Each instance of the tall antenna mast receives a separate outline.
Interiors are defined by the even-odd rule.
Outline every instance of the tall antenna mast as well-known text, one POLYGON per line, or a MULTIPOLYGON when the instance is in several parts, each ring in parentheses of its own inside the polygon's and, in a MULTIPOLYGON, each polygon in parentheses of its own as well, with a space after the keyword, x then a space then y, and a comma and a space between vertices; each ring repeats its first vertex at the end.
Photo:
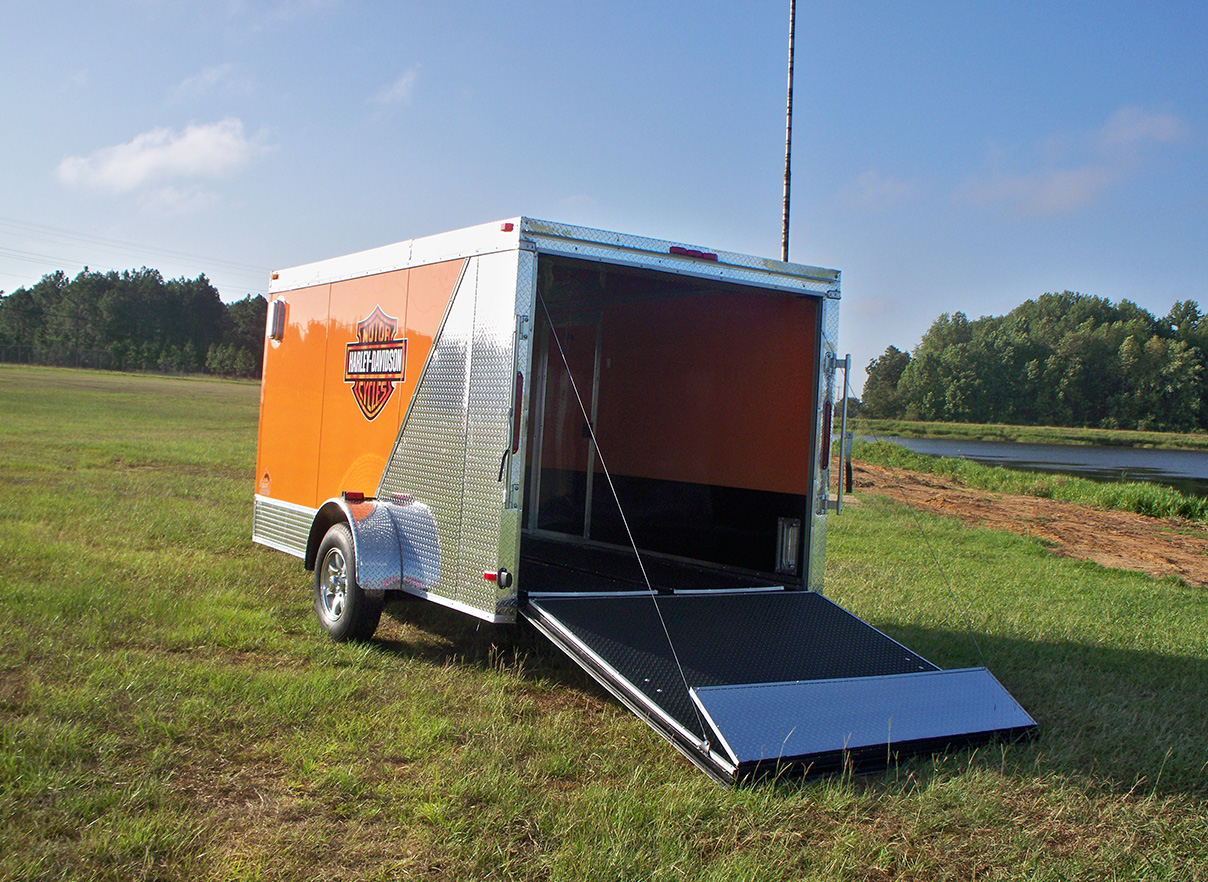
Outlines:
POLYGON ((795 0, 790 0, 788 68, 784 178, 782 225, 781 259, 787 263, 789 255, 790 186, 791 178, 792 107, 793 103, 795 20, 795 0))

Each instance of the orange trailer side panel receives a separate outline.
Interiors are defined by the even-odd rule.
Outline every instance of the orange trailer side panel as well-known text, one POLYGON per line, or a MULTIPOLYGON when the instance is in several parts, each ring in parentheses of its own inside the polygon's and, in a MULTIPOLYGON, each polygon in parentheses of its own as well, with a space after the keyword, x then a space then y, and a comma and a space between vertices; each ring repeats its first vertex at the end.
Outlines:
POLYGON ((288 305, 285 338, 266 347, 258 452, 258 494, 313 509, 344 491, 375 492, 464 265, 463 259, 282 292, 288 305))
POLYGON ((316 504, 347 491, 357 491, 369 496, 375 492, 398 429, 405 400, 414 388, 414 378, 404 370, 392 372, 391 378, 354 379, 349 370, 349 362, 362 352, 367 359, 377 353, 394 354, 403 347, 409 350, 412 342, 405 338, 409 270, 396 271, 333 283, 332 288, 326 375, 322 391, 325 403, 320 446, 316 504))
POLYGON ((330 285, 318 286, 287 292, 286 322, 283 340, 266 342, 261 390, 258 440, 257 493, 277 500, 313 506, 319 455, 319 433, 323 412, 322 389, 327 346, 330 285))

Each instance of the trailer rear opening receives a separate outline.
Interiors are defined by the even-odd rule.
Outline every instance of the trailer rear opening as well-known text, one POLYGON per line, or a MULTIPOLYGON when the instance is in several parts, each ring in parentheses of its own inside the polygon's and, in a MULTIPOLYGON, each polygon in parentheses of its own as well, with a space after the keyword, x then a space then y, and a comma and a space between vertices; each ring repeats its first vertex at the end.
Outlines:
POLYGON ((849 760, 1031 731, 1035 724, 985 669, 944 672, 822 597, 839 293, 839 272, 519 217, 275 273, 265 358, 253 539, 301 558, 315 573, 315 604, 321 623, 336 640, 370 637, 385 598, 408 592, 499 624, 525 617, 704 770, 722 781, 782 768, 821 769, 849 760))

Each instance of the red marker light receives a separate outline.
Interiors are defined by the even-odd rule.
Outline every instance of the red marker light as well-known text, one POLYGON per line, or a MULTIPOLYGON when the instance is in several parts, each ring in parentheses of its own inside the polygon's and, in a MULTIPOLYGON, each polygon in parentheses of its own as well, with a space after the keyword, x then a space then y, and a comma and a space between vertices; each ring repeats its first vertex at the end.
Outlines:
POLYGON ((498 573, 493 571, 488 571, 483 573, 484 580, 494 582, 498 580, 498 573))
POLYGON ((511 452, 515 455, 519 450, 521 439, 521 412, 523 400, 523 396, 524 382, 522 373, 517 372, 516 376, 513 409, 513 428, 511 452))
POLYGON ((342 495, 345 501, 349 503, 360 503, 364 502, 365 497, 363 492, 357 491, 344 491, 342 495))
POLYGON ((510 232, 514 231, 515 227, 514 223, 510 222, 505 222, 501 224, 501 231, 506 232, 510 232))
POLYGON ((830 468, 832 419, 833 406, 831 401, 825 401, 823 405, 823 420, 822 431, 819 442, 819 470, 824 471, 830 468))
POLYGON ((670 246, 669 253, 674 255, 691 257, 699 259, 717 262, 718 256, 716 253, 706 252, 698 250, 685 248, 680 246, 670 246))

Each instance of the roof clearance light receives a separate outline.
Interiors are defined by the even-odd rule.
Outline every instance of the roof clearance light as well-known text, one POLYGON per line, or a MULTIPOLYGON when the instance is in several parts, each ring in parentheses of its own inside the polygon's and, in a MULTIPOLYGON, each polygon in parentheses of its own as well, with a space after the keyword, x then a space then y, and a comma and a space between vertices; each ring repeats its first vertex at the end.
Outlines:
POLYGON ((510 222, 505 222, 501 224, 501 232, 510 232, 514 231, 515 227, 514 223, 510 222))
POLYGON ((706 252, 698 250, 685 248, 680 246, 670 246, 669 253, 673 255, 691 257, 704 260, 718 262, 718 256, 716 253, 706 252))

